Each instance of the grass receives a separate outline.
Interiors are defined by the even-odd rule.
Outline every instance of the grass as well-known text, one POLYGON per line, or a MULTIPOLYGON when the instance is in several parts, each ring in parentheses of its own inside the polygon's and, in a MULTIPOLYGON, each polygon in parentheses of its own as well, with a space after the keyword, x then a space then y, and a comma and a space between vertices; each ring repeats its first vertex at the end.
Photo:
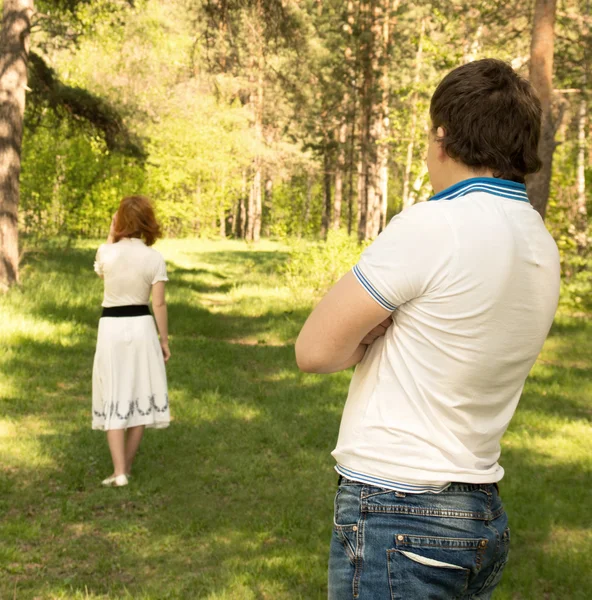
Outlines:
MULTIPOLYGON (((66 250, 50 248, 28 252, 23 269, 23 286, 0 298, 0 599, 95 599, 99 598, 245 600, 321 599, 326 597, 326 566, 336 479, 331 458, 350 375, 319 376, 302 374, 295 369, 292 344, 310 307, 285 286, 277 268, 287 260, 287 248, 269 241, 253 248, 238 242, 165 241, 158 246, 168 260, 171 281, 168 287, 172 358, 168 368, 173 423, 168 430, 147 432, 130 486, 119 490, 101 489, 100 480, 111 471, 104 435, 90 430, 90 381, 102 282, 92 273, 93 245, 87 242, 66 250)), ((592 588, 592 423, 592 326, 590 321, 561 314, 527 384, 521 405, 503 444, 504 479, 501 486, 512 526, 512 557, 495 600, 588 599, 592 588)))

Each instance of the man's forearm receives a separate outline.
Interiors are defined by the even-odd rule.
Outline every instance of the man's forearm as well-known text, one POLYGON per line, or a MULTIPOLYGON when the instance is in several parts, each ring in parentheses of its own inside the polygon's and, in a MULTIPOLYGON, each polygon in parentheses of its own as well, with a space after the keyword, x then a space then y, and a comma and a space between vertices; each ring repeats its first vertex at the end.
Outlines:
POLYGON ((345 360, 339 361, 335 363, 328 363, 321 365, 316 365, 308 369, 302 369, 307 371, 322 374, 334 373, 348 369, 358 364, 363 358, 368 347, 368 345, 360 344, 351 356, 345 360))

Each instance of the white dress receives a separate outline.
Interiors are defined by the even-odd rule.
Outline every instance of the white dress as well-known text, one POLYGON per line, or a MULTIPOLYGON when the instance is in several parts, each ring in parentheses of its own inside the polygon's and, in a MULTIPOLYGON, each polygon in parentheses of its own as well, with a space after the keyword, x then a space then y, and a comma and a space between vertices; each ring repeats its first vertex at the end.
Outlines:
MULTIPOLYGON (((165 366, 154 320, 151 315, 128 317, 102 317, 99 322, 97 346, 93 366, 92 395, 92 428, 101 430, 122 429, 141 425, 158 428, 168 427, 170 420, 170 415, 165 366)), ((141 239, 125 238, 114 244, 105 244, 99 247, 94 266, 96 272, 104 277, 104 307, 148 304, 152 285, 159 281, 167 281, 166 266, 162 255, 157 251, 146 246, 141 239)))

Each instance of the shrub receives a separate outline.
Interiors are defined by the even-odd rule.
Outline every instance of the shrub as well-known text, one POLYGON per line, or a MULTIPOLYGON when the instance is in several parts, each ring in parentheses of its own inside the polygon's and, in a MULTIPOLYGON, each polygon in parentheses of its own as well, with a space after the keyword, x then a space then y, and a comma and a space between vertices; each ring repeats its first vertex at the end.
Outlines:
POLYGON ((313 242, 301 240, 291 241, 290 257, 285 265, 281 268, 286 282, 296 298, 307 302, 322 295, 342 276, 356 264, 362 251, 365 246, 359 243, 355 237, 349 237, 346 231, 330 231, 326 241, 313 242))

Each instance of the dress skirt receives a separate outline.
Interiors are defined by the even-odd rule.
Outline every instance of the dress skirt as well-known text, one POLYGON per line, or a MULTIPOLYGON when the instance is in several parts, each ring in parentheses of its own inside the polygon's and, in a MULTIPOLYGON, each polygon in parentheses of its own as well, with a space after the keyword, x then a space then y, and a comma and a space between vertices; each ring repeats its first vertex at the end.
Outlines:
POLYGON ((123 429, 142 425, 155 428, 164 428, 170 424, 170 416, 165 365, 153 317, 149 315, 128 317, 102 317, 99 321, 97 346, 93 365, 92 396, 92 428, 100 430, 123 429))

